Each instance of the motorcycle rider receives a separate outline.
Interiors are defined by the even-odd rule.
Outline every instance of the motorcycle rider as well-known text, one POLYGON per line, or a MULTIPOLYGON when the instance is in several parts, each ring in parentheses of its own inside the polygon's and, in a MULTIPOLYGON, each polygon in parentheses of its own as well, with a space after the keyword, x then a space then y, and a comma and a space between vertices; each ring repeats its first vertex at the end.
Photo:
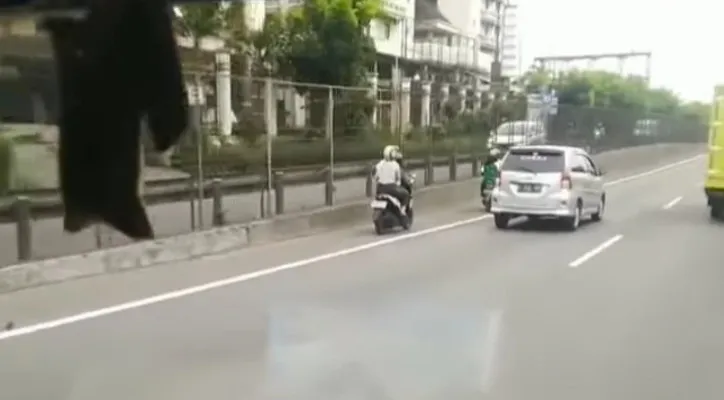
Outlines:
POLYGON ((484 196, 484 192, 486 188, 494 186, 496 182, 500 168, 502 152, 497 148, 493 148, 489 153, 481 169, 482 180, 480 189, 481 193, 481 197, 484 196))
POLYGON ((399 150, 394 152, 393 159, 397 162, 400 167, 401 171, 401 186, 411 194, 411 187, 412 185, 409 176, 405 170, 403 153, 399 150))
POLYGON ((405 216, 409 202, 410 193, 402 186, 403 182, 403 172, 397 159, 401 157, 398 146, 388 145, 383 150, 383 159, 376 164, 374 177, 377 185, 377 193, 382 193, 391 195, 399 200, 402 206, 401 211, 405 216))
POLYGON ((404 164, 404 159, 402 151, 398 149, 394 154, 394 158, 400 167, 401 171, 401 178, 400 185, 403 189, 407 191, 408 195, 408 201, 406 205, 406 209, 409 214, 410 200, 412 196, 412 183, 410 175, 405 171, 404 164))

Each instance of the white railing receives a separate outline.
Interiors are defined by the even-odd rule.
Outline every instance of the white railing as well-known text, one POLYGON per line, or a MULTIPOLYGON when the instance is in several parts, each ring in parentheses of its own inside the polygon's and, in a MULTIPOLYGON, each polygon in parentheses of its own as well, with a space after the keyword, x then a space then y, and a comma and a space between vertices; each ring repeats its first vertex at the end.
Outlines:
POLYGON ((411 6, 414 6, 413 3, 408 3, 404 1, 398 0, 383 0, 382 4, 384 11, 388 13, 393 16, 406 16, 409 14, 411 6))
POLYGON ((481 14, 481 20, 487 22, 491 24, 496 24, 498 21, 498 12, 491 8, 492 9, 482 9, 481 14))
POLYGON ((487 53, 476 51, 475 47, 470 45, 464 46, 452 46, 433 42, 417 41, 413 44, 411 53, 408 57, 415 60, 450 66, 458 66, 480 70, 489 70, 492 60, 492 56, 487 53))
POLYGON ((495 47, 495 39, 491 37, 482 35, 479 37, 479 41, 480 45, 490 49, 494 49, 495 47))

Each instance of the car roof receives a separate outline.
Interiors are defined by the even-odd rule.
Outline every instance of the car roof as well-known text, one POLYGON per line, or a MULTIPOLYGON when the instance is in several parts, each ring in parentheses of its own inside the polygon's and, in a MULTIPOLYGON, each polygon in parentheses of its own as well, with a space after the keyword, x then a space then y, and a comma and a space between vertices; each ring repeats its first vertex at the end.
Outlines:
POLYGON ((565 153, 571 153, 580 152, 586 154, 585 150, 578 147, 569 146, 553 145, 517 145, 510 148, 509 151, 516 150, 529 150, 552 151, 559 151, 565 153))

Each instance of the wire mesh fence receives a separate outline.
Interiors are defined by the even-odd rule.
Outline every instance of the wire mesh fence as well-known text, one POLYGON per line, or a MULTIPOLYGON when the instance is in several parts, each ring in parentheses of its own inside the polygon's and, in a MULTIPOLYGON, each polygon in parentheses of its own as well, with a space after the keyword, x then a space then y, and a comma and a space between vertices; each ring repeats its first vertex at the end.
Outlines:
MULTIPOLYGON (((155 154, 149 141, 145 141, 144 197, 158 236, 176 235, 228 224, 239 223, 359 199, 370 195, 369 172, 386 144, 397 144, 402 148, 408 168, 426 177, 425 184, 475 176, 478 162, 491 146, 506 146, 537 141, 582 146, 594 152, 642 144, 673 142, 698 142, 706 139, 706 127, 696 120, 623 110, 586 108, 560 105, 554 115, 540 117, 527 115, 524 95, 497 101, 469 87, 415 81, 383 82, 357 87, 342 87, 291 82, 268 78, 233 76, 221 69, 216 71, 188 71, 186 78, 191 104, 189 129, 176 147, 165 154, 155 154)), ((126 239, 101 227, 74 235, 63 235, 56 166, 58 110, 54 76, 46 69, 34 64, 20 68, 24 73, 0 79, 0 140, 12 155, 4 158, 0 191, 0 266, 22 259, 51 257, 129 243, 126 239), (18 226, 13 206, 20 195, 31 199, 31 255, 16 245, 18 226)))

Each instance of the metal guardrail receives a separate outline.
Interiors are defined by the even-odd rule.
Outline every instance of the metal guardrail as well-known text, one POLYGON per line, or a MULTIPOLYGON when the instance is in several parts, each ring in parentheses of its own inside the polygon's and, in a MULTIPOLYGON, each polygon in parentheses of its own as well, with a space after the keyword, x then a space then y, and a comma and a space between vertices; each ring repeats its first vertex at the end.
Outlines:
MULTIPOLYGON (((263 191, 268 187, 267 176, 232 176, 208 178, 201 181, 195 177, 148 181, 143 191, 144 202, 148 205, 187 201, 199 198, 200 192, 198 187, 199 183, 203 183, 203 195, 205 199, 213 198, 215 192, 219 191, 226 195, 230 195, 263 191)), ((275 190, 282 186, 294 186, 317 183, 325 183, 325 192, 333 192, 334 181, 369 176, 373 161, 354 164, 343 164, 334 168, 333 177, 329 166, 319 166, 304 170, 295 169, 275 171, 273 186, 275 190)), ((13 192, 7 197, 9 201, 4 204, 0 201, 0 223, 18 222, 17 203, 21 202, 30 209, 33 219, 51 218, 61 216, 64 210, 58 189, 38 189, 13 192)), ((408 160, 406 168, 417 169, 451 164, 452 157, 458 162, 475 162, 473 156, 456 155, 448 157, 436 157, 424 160, 408 160)))
MULTIPOLYGON (((251 176, 223 179, 218 178, 203 181, 204 188, 200 191, 194 184, 174 183, 156 186, 143 197, 147 203, 166 203, 176 201, 184 202, 193 199, 197 200, 201 193, 205 199, 211 199, 212 226, 219 227, 227 225, 224 197, 228 195, 251 192, 267 187, 266 179, 251 176)), ((325 205, 330 206, 334 204, 335 180, 365 177, 365 197, 371 197, 375 194, 372 173, 373 162, 368 162, 342 168, 335 168, 334 176, 329 169, 291 172, 287 177, 280 171, 276 171, 273 176, 272 189, 275 193, 273 204, 269 204, 273 215, 285 215, 285 187, 299 185, 324 182, 324 191, 325 205)), ((0 222, 10 222, 15 225, 18 262, 34 259, 33 242, 33 221, 40 218, 48 218, 60 216, 63 212, 63 206, 56 192, 53 196, 44 198, 26 196, 18 196, 11 203, 4 206, 0 212, 0 222)), ((423 160, 409 160, 406 164, 408 169, 424 169, 424 187, 435 183, 434 175, 435 167, 449 166, 449 181, 458 180, 458 171, 461 163, 469 163, 474 177, 479 172, 480 164, 476 157, 453 154, 448 157, 429 157, 423 160)), ((97 236, 98 248, 102 247, 97 236)))

